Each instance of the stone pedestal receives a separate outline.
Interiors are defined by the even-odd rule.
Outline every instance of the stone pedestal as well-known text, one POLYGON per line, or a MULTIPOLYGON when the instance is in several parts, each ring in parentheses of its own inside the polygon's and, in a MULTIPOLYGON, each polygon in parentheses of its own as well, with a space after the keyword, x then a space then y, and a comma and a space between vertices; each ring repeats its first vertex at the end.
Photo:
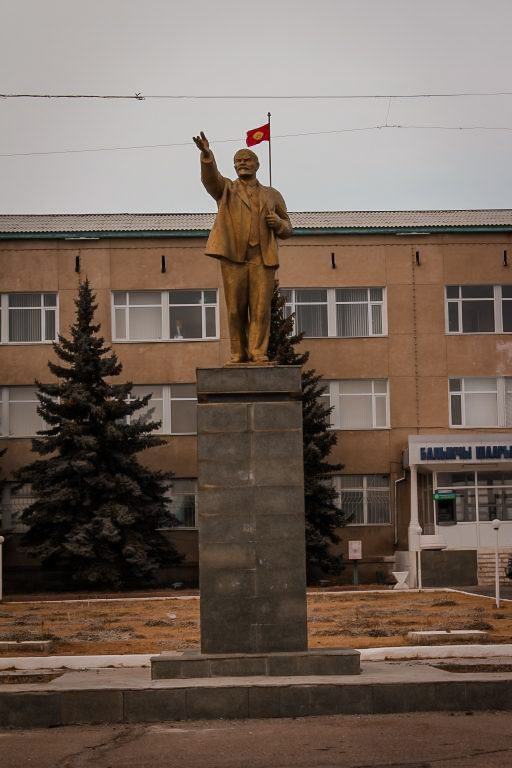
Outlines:
POLYGON ((201 630, 201 650, 203 654, 251 654, 306 651, 307 645, 302 416, 300 366, 247 366, 197 370, 198 416, 198 487, 201 630))
POLYGON ((152 679, 175 679, 266 676, 273 677, 337 676, 360 674, 360 652, 352 649, 316 649, 310 651, 298 652, 252 654, 202 654, 192 651, 162 654, 151 659, 152 679))

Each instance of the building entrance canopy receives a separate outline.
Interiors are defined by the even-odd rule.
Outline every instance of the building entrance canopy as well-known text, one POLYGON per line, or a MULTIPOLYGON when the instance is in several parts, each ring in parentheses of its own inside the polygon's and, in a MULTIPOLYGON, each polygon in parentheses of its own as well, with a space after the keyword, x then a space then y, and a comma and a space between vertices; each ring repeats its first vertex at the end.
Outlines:
POLYGON ((404 466, 409 467, 411 475, 411 517, 409 531, 409 550, 427 548, 430 542, 449 550, 485 550, 495 545, 495 534, 492 529, 492 521, 497 518, 504 522, 500 535, 500 542, 503 546, 512 544, 512 433, 473 433, 416 435, 408 437, 408 448, 403 457, 404 466))

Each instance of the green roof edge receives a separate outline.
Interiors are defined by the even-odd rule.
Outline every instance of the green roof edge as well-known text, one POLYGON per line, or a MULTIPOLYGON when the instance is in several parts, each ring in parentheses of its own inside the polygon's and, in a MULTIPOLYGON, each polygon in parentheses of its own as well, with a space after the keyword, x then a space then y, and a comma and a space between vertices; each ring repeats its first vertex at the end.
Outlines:
MULTIPOLYGON (((420 236, 441 233, 460 233, 492 231, 512 231, 512 225, 491 225, 465 226, 442 225, 399 227, 322 227, 298 227, 294 229, 294 236, 341 234, 357 234, 361 235, 376 234, 407 234, 420 236)), ((41 239, 66 239, 70 240, 110 238, 163 237, 207 237, 210 231, 208 228, 203 230, 161 230, 115 231, 111 230, 97 231, 65 232, 16 232, 10 233, 0 232, 0 240, 41 239)))

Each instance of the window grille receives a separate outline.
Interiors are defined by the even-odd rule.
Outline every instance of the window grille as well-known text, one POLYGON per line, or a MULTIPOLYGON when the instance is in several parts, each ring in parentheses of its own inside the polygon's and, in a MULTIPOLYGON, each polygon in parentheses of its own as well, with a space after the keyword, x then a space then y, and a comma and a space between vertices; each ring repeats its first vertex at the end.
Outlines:
POLYGON ((336 490, 338 491, 340 507, 346 518, 348 525, 386 525, 390 523, 390 506, 389 475, 338 475, 333 478, 336 490))

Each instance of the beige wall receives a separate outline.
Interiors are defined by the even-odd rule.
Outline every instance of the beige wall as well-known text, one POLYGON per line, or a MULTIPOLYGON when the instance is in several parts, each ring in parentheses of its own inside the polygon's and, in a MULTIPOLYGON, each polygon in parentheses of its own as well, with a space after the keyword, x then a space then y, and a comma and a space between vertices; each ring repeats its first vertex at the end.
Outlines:
MULTIPOLYGON (((512 283, 511 270, 503 266, 503 250, 512 246, 512 236, 507 233, 484 233, 411 236, 379 235, 314 235, 294 237, 281 245, 280 285, 286 287, 387 286, 388 337, 369 339, 320 339, 303 342, 311 354, 310 365, 328 379, 355 378, 389 378, 391 430, 339 432, 333 459, 342 462, 347 473, 390 473, 393 480, 401 475, 401 456, 409 434, 448 432, 448 376, 512 375, 512 339, 510 335, 445 335, 444 292, 445 284, 512 283), (336 268, 331 267, 331 253, 335 256, 336 268), (420 265, 415 264, 418 250, 420 265)), ((66 334, 73 317, 78 277, 75 271, 75 257, 80 256, 81 277, 88 276, 97 295, 102 333, 110 339, 110 294, 112 290, 221 287, 219 263, 203 255, 204 239, 150 237, 129 239, 4 241, 0 246, 0 291, 59 291, 61 332, 66 334), (167 272, 161 273, 161 256, 166 256, 167 272)), ((122 378, 137 383, 194 382, 196 367, 223 365, 229 354, 225 310, 221 291, 221 341, 172 343, 117 343, 113 346, 123 365, 122 378)), ((48 380, 47 359, 53 354, 49 345, 0 346, 0 385, 31 384, 35 377, 48 380)), ((180 477, 196 475, 196 450, 194 437, 169 437, 166 446, 151 450, 143 458, 154 467, 171 469, 180 477)), ((366 553, 389 554, 394 548, 394 525, 366 529, 351 527, 342 538, 363 538, 366 553)), ((28 460, 30 440, 0 440, 10 446, 4 465, 7 471, 28 460)), ((408 495, 402 484, 399 495, 401 514, 397 529, 402 539, 408 511, 408 495)))

